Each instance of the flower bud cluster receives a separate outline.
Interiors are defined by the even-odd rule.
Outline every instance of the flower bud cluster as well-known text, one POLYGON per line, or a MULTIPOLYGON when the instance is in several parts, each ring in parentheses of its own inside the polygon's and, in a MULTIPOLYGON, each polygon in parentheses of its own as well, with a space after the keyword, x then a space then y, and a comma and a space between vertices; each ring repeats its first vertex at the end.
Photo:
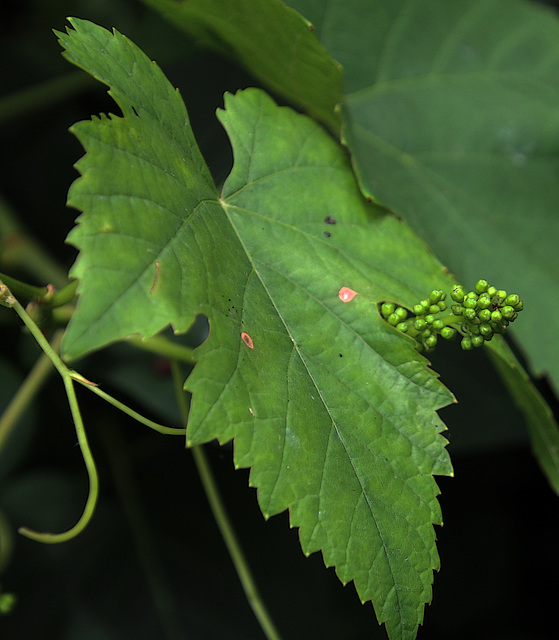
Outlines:
POLYGON ((451 305, 451 310, 456 319, 461 326, 461 332, 464 336, 461 345, 464 350, 482 346, 484 342, 492 339, 493 335, 505 333, 510 323, 516 319, 519 312, 523 310, 523 302, 517 294, 509 294, 504 290, 499 290, 484 280, 477 280, 475 290, 467 293, 461 285, 454 287, 450 295, 455 304, 451 305))
POLYGON ((446 295, 443 291, 433 290, 426 299, 413 306, 413 314, 403 307, 387 301, 380 306, 380 313, 388 323, 417 340, 422 350, 429 352, 435 348, 439 336, 447 340, 453 340, 459 333, 462 337, 461 346, 465 351, 481 346, 497 333, 502 334, 523 308, 523 302, 516 293, 508 295, 506 291, 497 289, 484 280, 478 280, 473 291, 467 292, 460 284, 453 288, 450 294, 452 301, 450 312, 447 308, 446 295))

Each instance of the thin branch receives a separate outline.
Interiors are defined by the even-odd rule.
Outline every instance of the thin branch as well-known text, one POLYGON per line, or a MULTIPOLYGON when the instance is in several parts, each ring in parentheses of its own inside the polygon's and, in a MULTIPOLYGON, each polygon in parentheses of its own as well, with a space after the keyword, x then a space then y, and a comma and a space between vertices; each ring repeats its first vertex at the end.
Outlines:
MULTIPOLYGON (((282 640, 272 620, 261 597, 245 556, 224 506, 209 464, 202 446, 195 446, 191 449, 199 475, 215 519, 238 575, 248 601, 268 640, 282 640)), ((186 424, 188 416, 188 410, 182 383, 182 378, 177 361, 172 361, 171 363, 176 397, 184 424, 186 424)))

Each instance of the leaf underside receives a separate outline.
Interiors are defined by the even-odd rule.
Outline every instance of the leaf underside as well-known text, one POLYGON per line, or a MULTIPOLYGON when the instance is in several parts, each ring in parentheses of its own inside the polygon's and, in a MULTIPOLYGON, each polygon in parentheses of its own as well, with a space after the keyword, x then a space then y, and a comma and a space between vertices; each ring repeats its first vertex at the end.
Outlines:
POLYGON ((233 57, 250 69, 251 73, 267 86, 324 123, 334 131, 339 132, 340 120, 334 110, 339 100, 342 82, 342 72, 339 63, 332 59, 316 37, 314 30, 304 18, 280 0, 162 0, 142 0, 148 5, 162 13, 169 21, 188 33, 192 39, 218 50, 229 58, 233 57))
POLYGON ((257 488, 262 513, 267 517, 289 509, 292 526, 298 527, 304 553, 322 552, 326 566, 334 566, 343 584, 353 580, 362 601, 372 600, 379 622, 385 623, 391 639, 413 639, 431 596, 433 570, 439 567, 433 523, 442 523, 434 476, 453 474, 436 410, 454 400, 415 349, 414 342, 382 321, 376 305, 389 299, 409 307, 433 287, 447 288, 453 280, 405 224, 363 199, 344 150, 312 121, 276 104, 262 91, 251 89, 225 96, 225 109, 218 114, 233 145, 235 164, 219 194, 196 145, 183 102, 156 65, 123 36, 73 18, 71 30, 58 34, 67 58, 109 86, 123 116, 110 115, 79 123, 72 129, 87 151, 77 165, 81 175, 71 187, 68 204, 83 212, 68 239, 81 251, 71 274, 80 280, 78 305, 64 338, 63 355, 70 360, 134 333, 149 337, 170 324, 179 332, 186 331, 199 313, 209 317, 210 337, 197 351, 198 363, 185 385, 193 394, 187 430, 188 445, 235 439, 235 466, 251 468, 251 485, 257 488), (343 286, 358 293, 346 303, 338 294, 343 286))

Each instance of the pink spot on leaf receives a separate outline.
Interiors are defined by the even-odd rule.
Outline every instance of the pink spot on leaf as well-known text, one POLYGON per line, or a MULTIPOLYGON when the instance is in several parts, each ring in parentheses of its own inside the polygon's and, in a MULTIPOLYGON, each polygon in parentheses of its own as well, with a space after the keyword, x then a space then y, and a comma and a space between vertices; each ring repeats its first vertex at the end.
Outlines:
POLYGON ((358 293, 355 291, 347 287, 342 287, 339 291, 338 296, 342 302, 346 303, 351 301, 358 293))
POLYGON ((241 332, 241 337, 245 344, 251 349, 255 348, 254 347, 253 341, 251 337, 245 332, 241 332))

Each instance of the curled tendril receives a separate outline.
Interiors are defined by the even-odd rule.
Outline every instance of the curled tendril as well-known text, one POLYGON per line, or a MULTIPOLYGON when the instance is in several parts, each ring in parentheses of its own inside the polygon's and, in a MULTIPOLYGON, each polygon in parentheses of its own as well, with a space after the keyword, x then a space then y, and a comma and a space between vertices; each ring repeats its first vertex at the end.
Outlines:
POLYGON ((94 384, 76 372, 69 369, 26 311, 12 294, 9 288, 0 279, 0 305, 12 307, 24 323, 54 367, 56 368, 63 380, 74 424, 79 446, 85 463, 89 481, 89 490, 87 500, 82 514, 77 523, 67 531, 60 533, 38 532, 26 527, 19 528, 18 532, 22 535, 36 541, 50 544, 61 543, 70 540, 83 531, 93 517, 99 494, 99 484, 98 475, 94 459, 89 446, 73 383, 78 382, 138 421, 153 429, 165 434, 185 436, 186 429, 165 427, 147 419, 102 391, 94 384))
POLYGON ((417 340, 420 350, 430 352, 435 348, 439 336, 448 341, 462 335, 461 346, 463 350, 470 350, 481 346, 496 334, 504 334, 509 326, 523 309, 523 300, 516 294, 510 294, 489 284, 487 280, 480 279, 476 283, 473 291, 468 291, 461 285, 456 285, 450 292, 450 310, 447 306, 447 296, 442 290, 433 290, 427 298, 414 305, 412 314, 406 309, 391 302, 385 302, 380 305, 380 313, 388 323, 417 340))

